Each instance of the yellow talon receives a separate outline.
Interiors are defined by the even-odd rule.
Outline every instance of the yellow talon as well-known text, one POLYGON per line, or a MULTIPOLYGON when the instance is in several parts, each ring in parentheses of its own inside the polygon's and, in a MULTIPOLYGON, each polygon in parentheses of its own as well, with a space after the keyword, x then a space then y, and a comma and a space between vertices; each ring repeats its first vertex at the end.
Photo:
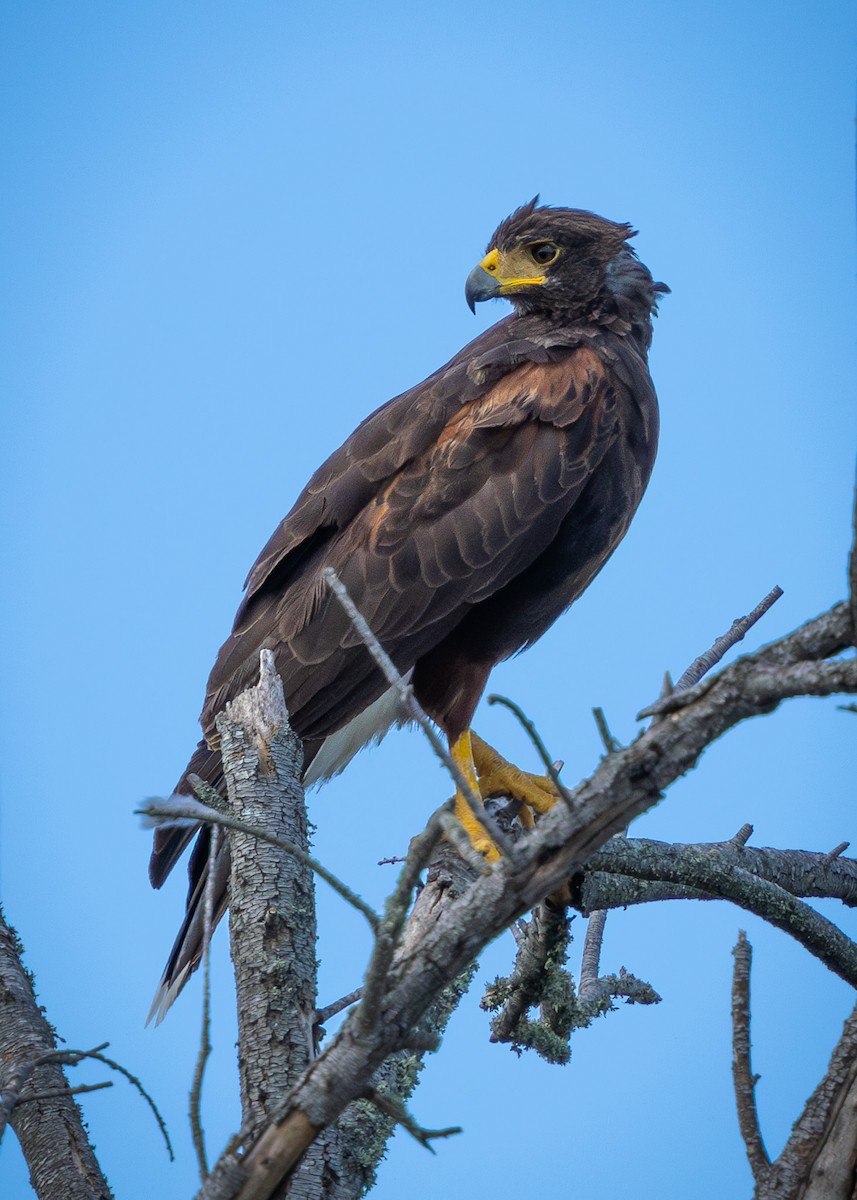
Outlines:
MULTIPOLYGON (((476 852, 481 854, 490 862, 497 861, 500 857, 498 849, 482 824, 478 820, 464 796, 457 789, 455 799, 454 814, 465 830, 472 846, 476 852)), ((482 795, 474 763, 470 730, 465 730, 450 746, 450 754, 461 771, 475 796, 481 800, 482 795)))
MULTIPOLYGON (((509 796, 522 802, 519 819, 524 829, 532 829, 535 823, 533 813, 545 813, 552 808, 557 798, 557 792, 549 777, 524 772, 507 761, 495 750, 470 730, 465 730, 450 746, 450 754, 460 769, 475 796, 482 800, 492 796, 509 796)), ((500 856, 497 847, 461 792, 456 791, 454 814, 465 830, 473 848, 490 862, 497 861, 500 856)))
POLYGON ((508 795, 522 802, 520 818, 526 829, 532 826, 532 815, 529 810, 542 814, 548 812, 556 802, 558 794, 549 776, 531 774, 521 770, 505 760, 495 749, 472 732, 472 750, 474 762, 479 779, 479 793, 483 799, 493 796, 508 795))

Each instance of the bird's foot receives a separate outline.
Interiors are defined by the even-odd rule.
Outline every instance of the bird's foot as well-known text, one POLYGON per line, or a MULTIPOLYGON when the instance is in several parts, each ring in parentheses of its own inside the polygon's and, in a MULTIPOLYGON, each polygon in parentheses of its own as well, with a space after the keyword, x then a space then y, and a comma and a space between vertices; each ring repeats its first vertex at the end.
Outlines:
MULTIPOLYGON (((484 825, 480 821, 461 791, 457 789, 455 799, 454 814, 464 829, 473 849, 489 862, 496 862, 500 856, 497 848, 484 825)), ((470 731, 466 729, 460 737, 450 744, 450 753, 468 785, 472 796, 481 802, 482 795, 473 756, 470 731)))
POLYGON ((471 741, 473 758, 479 782, 479 793, 483 799, 495 796, 508 796, 520 801, 522 806, 519 818, 526 829, 534 825, 533 813, 543 814, 551 809, 558 798, 558 792, 548 775, 538 775, 523 771, 506 760, 492 747, 471 731, 471 741))

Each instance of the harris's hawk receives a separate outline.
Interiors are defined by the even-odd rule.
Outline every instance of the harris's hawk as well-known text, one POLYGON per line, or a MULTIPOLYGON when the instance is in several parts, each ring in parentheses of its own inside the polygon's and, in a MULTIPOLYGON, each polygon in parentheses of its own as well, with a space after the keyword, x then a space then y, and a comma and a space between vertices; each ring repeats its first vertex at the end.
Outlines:
MULTIPOLYGON (((534 643, 590 583, 624 535, 646 488, 656 452, 659 410, 646 362, 658 296, 664 291, 628 245, 633 229, 581 210, 538 206, 536 198, 502 222, 466 283, 467 303, 507 296, 516 311, 484 332, 429 378, 376 410, 319 468, 260 554, 246 581, 246 594, 209 678, 201 720, 204 736, 176 790, 186 795, 189 772, 223 787, 215 719, 226 703, 257 681, 260 649, 273 649, 293 727, 303 741, 306 785, 328 778, 400 719, 396 699, 321 574, 331 565, 423 707, 448 737, 454 758, 487 797, 489 772, 509 766, 469 732, 471 720, 493 665, 534 643)), ((163 1014, 199 960, 202 938, 202 894, 208 866, 208 830, 201 829, 191 858, 188 908, 152 1010, 163 1014)), ((194 831, 158 830, 149 870, 153 886, 161 885, 194 831)), ((513 769, 500 783, 539 809, 553 800, 527 790, 527 779, 513 769)), ((460 799, 457 808, 475 846, 492 856, 494 846, 460 799)), ((228 903, 228 842, 216 866, 217 916, 228 903)))

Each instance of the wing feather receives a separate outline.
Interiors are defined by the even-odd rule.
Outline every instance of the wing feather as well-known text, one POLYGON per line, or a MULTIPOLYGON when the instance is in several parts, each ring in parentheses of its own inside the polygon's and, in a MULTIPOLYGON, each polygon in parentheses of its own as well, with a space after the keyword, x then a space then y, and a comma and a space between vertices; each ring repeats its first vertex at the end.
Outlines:
POLYGON ((263 552, 249 577, 248 594, 210 679, 202 723, 210 742, 214 739, 213 718, 226 701, 254 680, 260 647, 274 647, 294 725, 303 737, 323 737, 342 725, 384 689, 382 679, 344 613, 325 588, 320 571, 332 565, 384 646, 403 671, 436 645, 478 603, 496 593, 532 562, 547 546, 616 435, 617 384, 598 353, 589 346, 566 349, 564 356, 521 342, 482 357, 479 370, 490 382, 475 387, 461 366, 451 372, 469 399, 457 402, 448 375, 428 381, 410 413, 394 402, 367 422, 319 472, 263 552), (415 413, 430 417, 417 434, 415 413))

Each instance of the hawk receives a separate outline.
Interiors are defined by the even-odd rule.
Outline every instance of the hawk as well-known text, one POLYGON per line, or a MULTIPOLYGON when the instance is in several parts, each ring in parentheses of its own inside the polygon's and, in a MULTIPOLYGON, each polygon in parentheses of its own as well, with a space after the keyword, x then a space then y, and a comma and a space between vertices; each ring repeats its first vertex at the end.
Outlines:
MULTIPOLYGON (((204 737, 176 789, 188 795, 187 775, 194 772, 217 788, 224 785, 214 719, 228 702, 257 681, 261 648, 273 650, 293 728, 304 743, 304 784, 314 784, 340 771, 358 750, 401 720, 397 700, 321 575, 332 566, 424 709, 446 735, 455 760, 483 798, 499 787, 543 811, 554 797, 470 733, 471 720, 494 665, 533 644, 589 585, 625 534, 647 485, 656 453, 659 409, 646 361, 659 294, 666 292, 628 246, 633 229, 583 210, 539 206, 537 197, 502 221, 466 282, 467 304, 507 297, 515 310, 472 341, 436 373, 369 415, 312 477, 251 568, 243 601, 209 678, 201 720, 204 737)), ((202 898, 208 865, 208 830, 202 828, 191 861, 187 911, 153 1007, 162 1015, 200 959, 202 936, 202 898)), ((157 830, 149 877, 160 886, 195 831, 157 830)), ((489 858, 497 856, 489 836, 459 796, 456 809, 475 847, 489 858)), ((217 917, 228 904, 228 845, 216 864, 217 917)))

